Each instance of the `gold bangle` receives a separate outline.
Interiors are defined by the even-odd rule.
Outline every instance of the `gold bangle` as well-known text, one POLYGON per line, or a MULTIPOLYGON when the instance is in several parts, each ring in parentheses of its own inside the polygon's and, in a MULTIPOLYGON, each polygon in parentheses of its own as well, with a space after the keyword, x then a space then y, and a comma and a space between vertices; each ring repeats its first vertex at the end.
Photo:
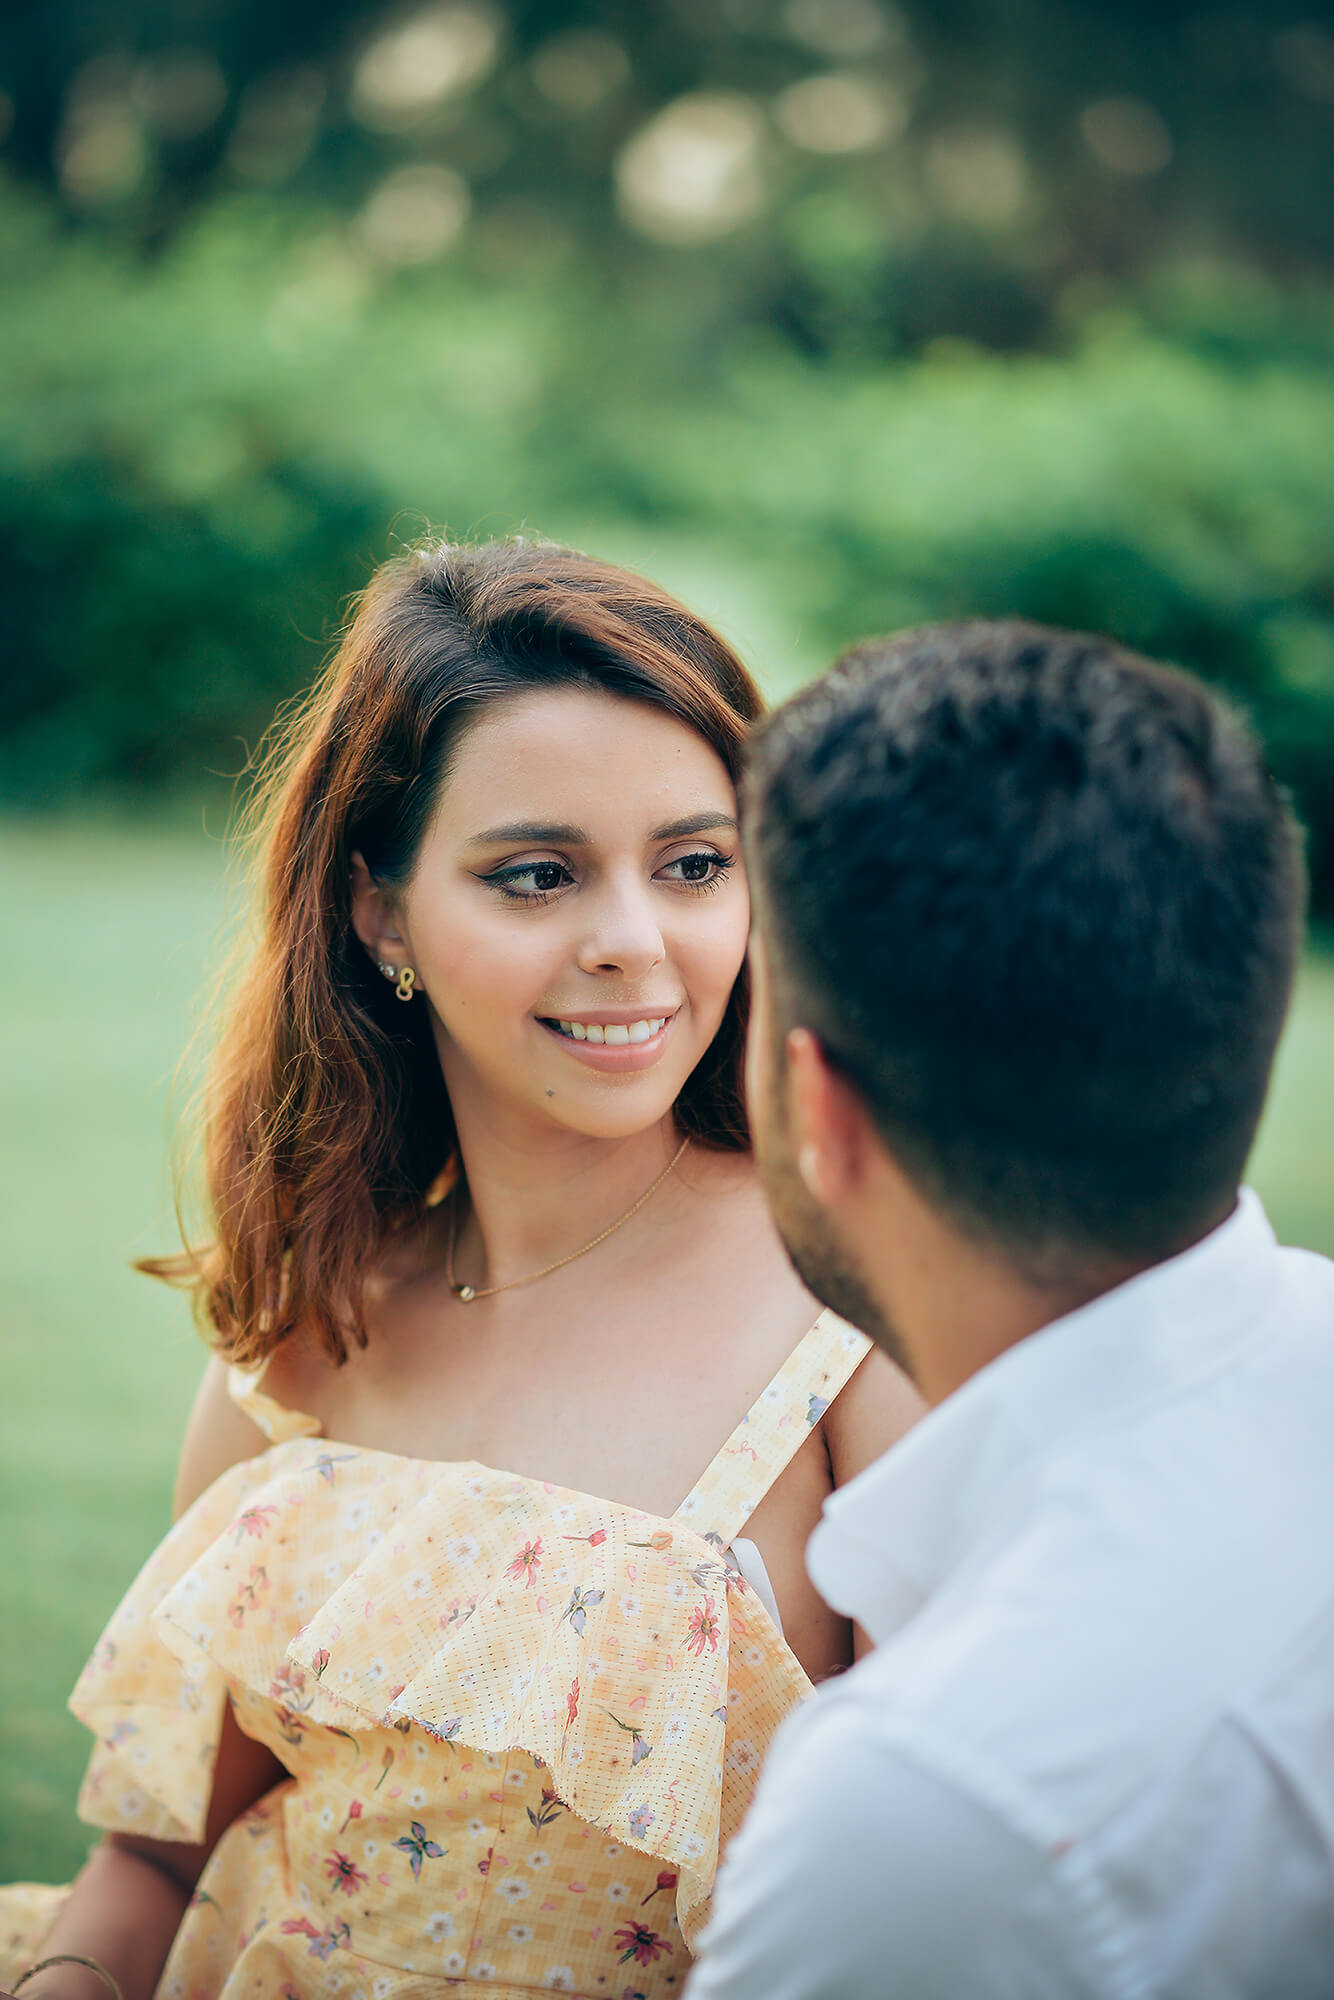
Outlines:
POLYGON ((34 1976, 50 1967, 65 1963, 74 1963, 91 1970, 99 1976, 116 2000, 124 2000, 121 1988, 111 1973, 94 1959, 77 1954, 62 1953, 50 1956, 29 1967, 17 1982, 13 1990, 15 1994, 34 1976))

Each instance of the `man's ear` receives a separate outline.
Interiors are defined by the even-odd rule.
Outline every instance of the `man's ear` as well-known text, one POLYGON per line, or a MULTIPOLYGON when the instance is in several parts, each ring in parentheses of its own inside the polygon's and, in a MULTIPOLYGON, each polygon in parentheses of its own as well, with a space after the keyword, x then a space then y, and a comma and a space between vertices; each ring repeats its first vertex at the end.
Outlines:
POLYGON ((398 924, 398 917, 386 894, 376 883, 359 851, 354 851, 351 860, 350 882, 352 927, 376 965, 387 961, 396 965, 403 961, 409 948, 398 924))
POLYGON ((785 1048, 791 1137, 798 1169, 810 1195, 826 1208, 837 1206, 859 1186, 867 1170, 871 1131, 866 1109, 847 1079, 832 1065, 819 1039, 807 1028, 794 1028, 787 1033, 785 1048))

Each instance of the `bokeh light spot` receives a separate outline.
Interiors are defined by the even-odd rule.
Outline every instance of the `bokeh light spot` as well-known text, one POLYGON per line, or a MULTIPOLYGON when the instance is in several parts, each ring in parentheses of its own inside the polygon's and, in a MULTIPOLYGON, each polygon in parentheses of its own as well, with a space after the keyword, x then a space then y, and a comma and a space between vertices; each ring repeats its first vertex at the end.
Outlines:
POLYGON ((227 102, 227 83, 218 60, 205 50, 177 49, 140 65, 135 72, 132 89, 133 104, 148 125, 162 138, 170 142, 184 142, 199 136, 215 123, 227 102))
POLYGON ((774 119, 786 137, 805 150, 828 155, 867 150, 897 137, 908 123, 908 107, 902 96, 887 85, 847 73, 833 73, 804 79, 785 90, 774 102, 774 119))
POLYGON ((145 177, 150 159, 142 127, 131 100, 132 66, 124 56, 112 55, 95 59, 77 72, 71 82, 56 147, 57 172, 63 194, 74 206, 95 207, 116 203, 137 192, 145 177))
POLYGON ((471 90, 491 71, 502 39, 503 19, 493 8, 476 0, 454 0, 454 4, 434 5, 369 44, 354 71, 351 105, 355 117, 372 128, 390 131, 414 125, 442 101, 471 90))
POLYGON ((1117 174, 1144 178, 1162 171, 1173 159, 1173 141, 1165 122, 1153 107, 1141 99, 1119 97, 1100 100, 1087 106, 1080 117, 1080 129, 1085 142, 1100 164, 1117 174))
POLYGON ((899 38, 904 31, 902 18, 891 4, 876 4, 876 0, 788 0, 782 15, 788 33, 795 39, 834 57, 863 56, 899 38))
POLYGON ((457 172, 438 164, 420 163, 391 172, 376 188, 357 220, 357 232, 364 245, 380 262, 396 265, 415 265, 431 261, 455 244, 466 224, 470 206, 468 185, 457 172))
POLYGON ((928 184, 943 208, 957 218, 983 226, 1003 226, 1017 220, 1028 192, 1028 176, 1024 157, 1015 139, 1003 129, 958 124, 935 133, 927 146, 924 165, 928 184))
POLYGON ((698 244, 726 234, 758 215, 764 204, 766 189, 760 154, 764 126, 760 111, 749 98, 731 93, 694 93, 672 101, 628 142, 615 162, 616 189, 622 212, 631 225, 654 240, 681 245, 698 244))
POLYGON ((594 108, 623 85, 630 75, 630 60, 621 44, 608 36, 594 32, 572 31, 552 37, 538 48, 532 59, 531 72, 536 87, 548 100, 570 114, 579 115, 594 108))
POLYGON ((1303 22, 1283 31, 1275 36, 1273 46, 1274 62, 1280 74, 1299 93, 1319 102, 1334 102, 1334 35, 1314 22, 1303 22))
POLYGON ((309 156, 317 136, 325 98, 325 84, 321 72, 312 65, 297 69, 271 72, 254 80, 243 94, 227 154, 228 166, 238 179, 260 185, 276 184, 298 169, 309 156))

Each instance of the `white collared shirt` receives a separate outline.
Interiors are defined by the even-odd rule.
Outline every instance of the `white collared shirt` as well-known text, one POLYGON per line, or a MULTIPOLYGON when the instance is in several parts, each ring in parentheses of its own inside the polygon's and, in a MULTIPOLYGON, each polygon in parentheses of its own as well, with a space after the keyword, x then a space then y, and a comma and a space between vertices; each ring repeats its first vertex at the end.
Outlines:
POLYGON ((688 2000, 1315 2000, 1334 1997, 1334 1263, 1277 1245, 1257 1197, 1247 1191, 1233 1216, 1201 1243, 1021 1342, 970 1380, 884 1457, 830 1499, 808 1554, 813 1579, 832 1605, 865 1625, 877 1650, 817 1694, 779 1733, 746 1823, 729 1850, 688 2000))

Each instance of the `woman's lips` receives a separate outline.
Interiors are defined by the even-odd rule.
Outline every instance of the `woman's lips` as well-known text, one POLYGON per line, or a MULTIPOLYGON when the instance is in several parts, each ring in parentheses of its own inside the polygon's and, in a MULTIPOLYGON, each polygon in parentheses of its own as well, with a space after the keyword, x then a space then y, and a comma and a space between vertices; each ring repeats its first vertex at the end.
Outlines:
MULTIPOLYGON (((631 1073, 651 1067, 660 1057, 671 1033, 675 1016, 665 1017, 661 1027, 647 1038, 636 1042, 612 1043, 576 1039, 562 1032, 554 1019, 539 1016, 539 1024, 564 1053, 585 1066, 604 1073, 631 1073)), ((629 1022, 609 1025, 628 1028, 629 1022)), ((650 1020, 661 1017, 639 1016, 650 1020)))

